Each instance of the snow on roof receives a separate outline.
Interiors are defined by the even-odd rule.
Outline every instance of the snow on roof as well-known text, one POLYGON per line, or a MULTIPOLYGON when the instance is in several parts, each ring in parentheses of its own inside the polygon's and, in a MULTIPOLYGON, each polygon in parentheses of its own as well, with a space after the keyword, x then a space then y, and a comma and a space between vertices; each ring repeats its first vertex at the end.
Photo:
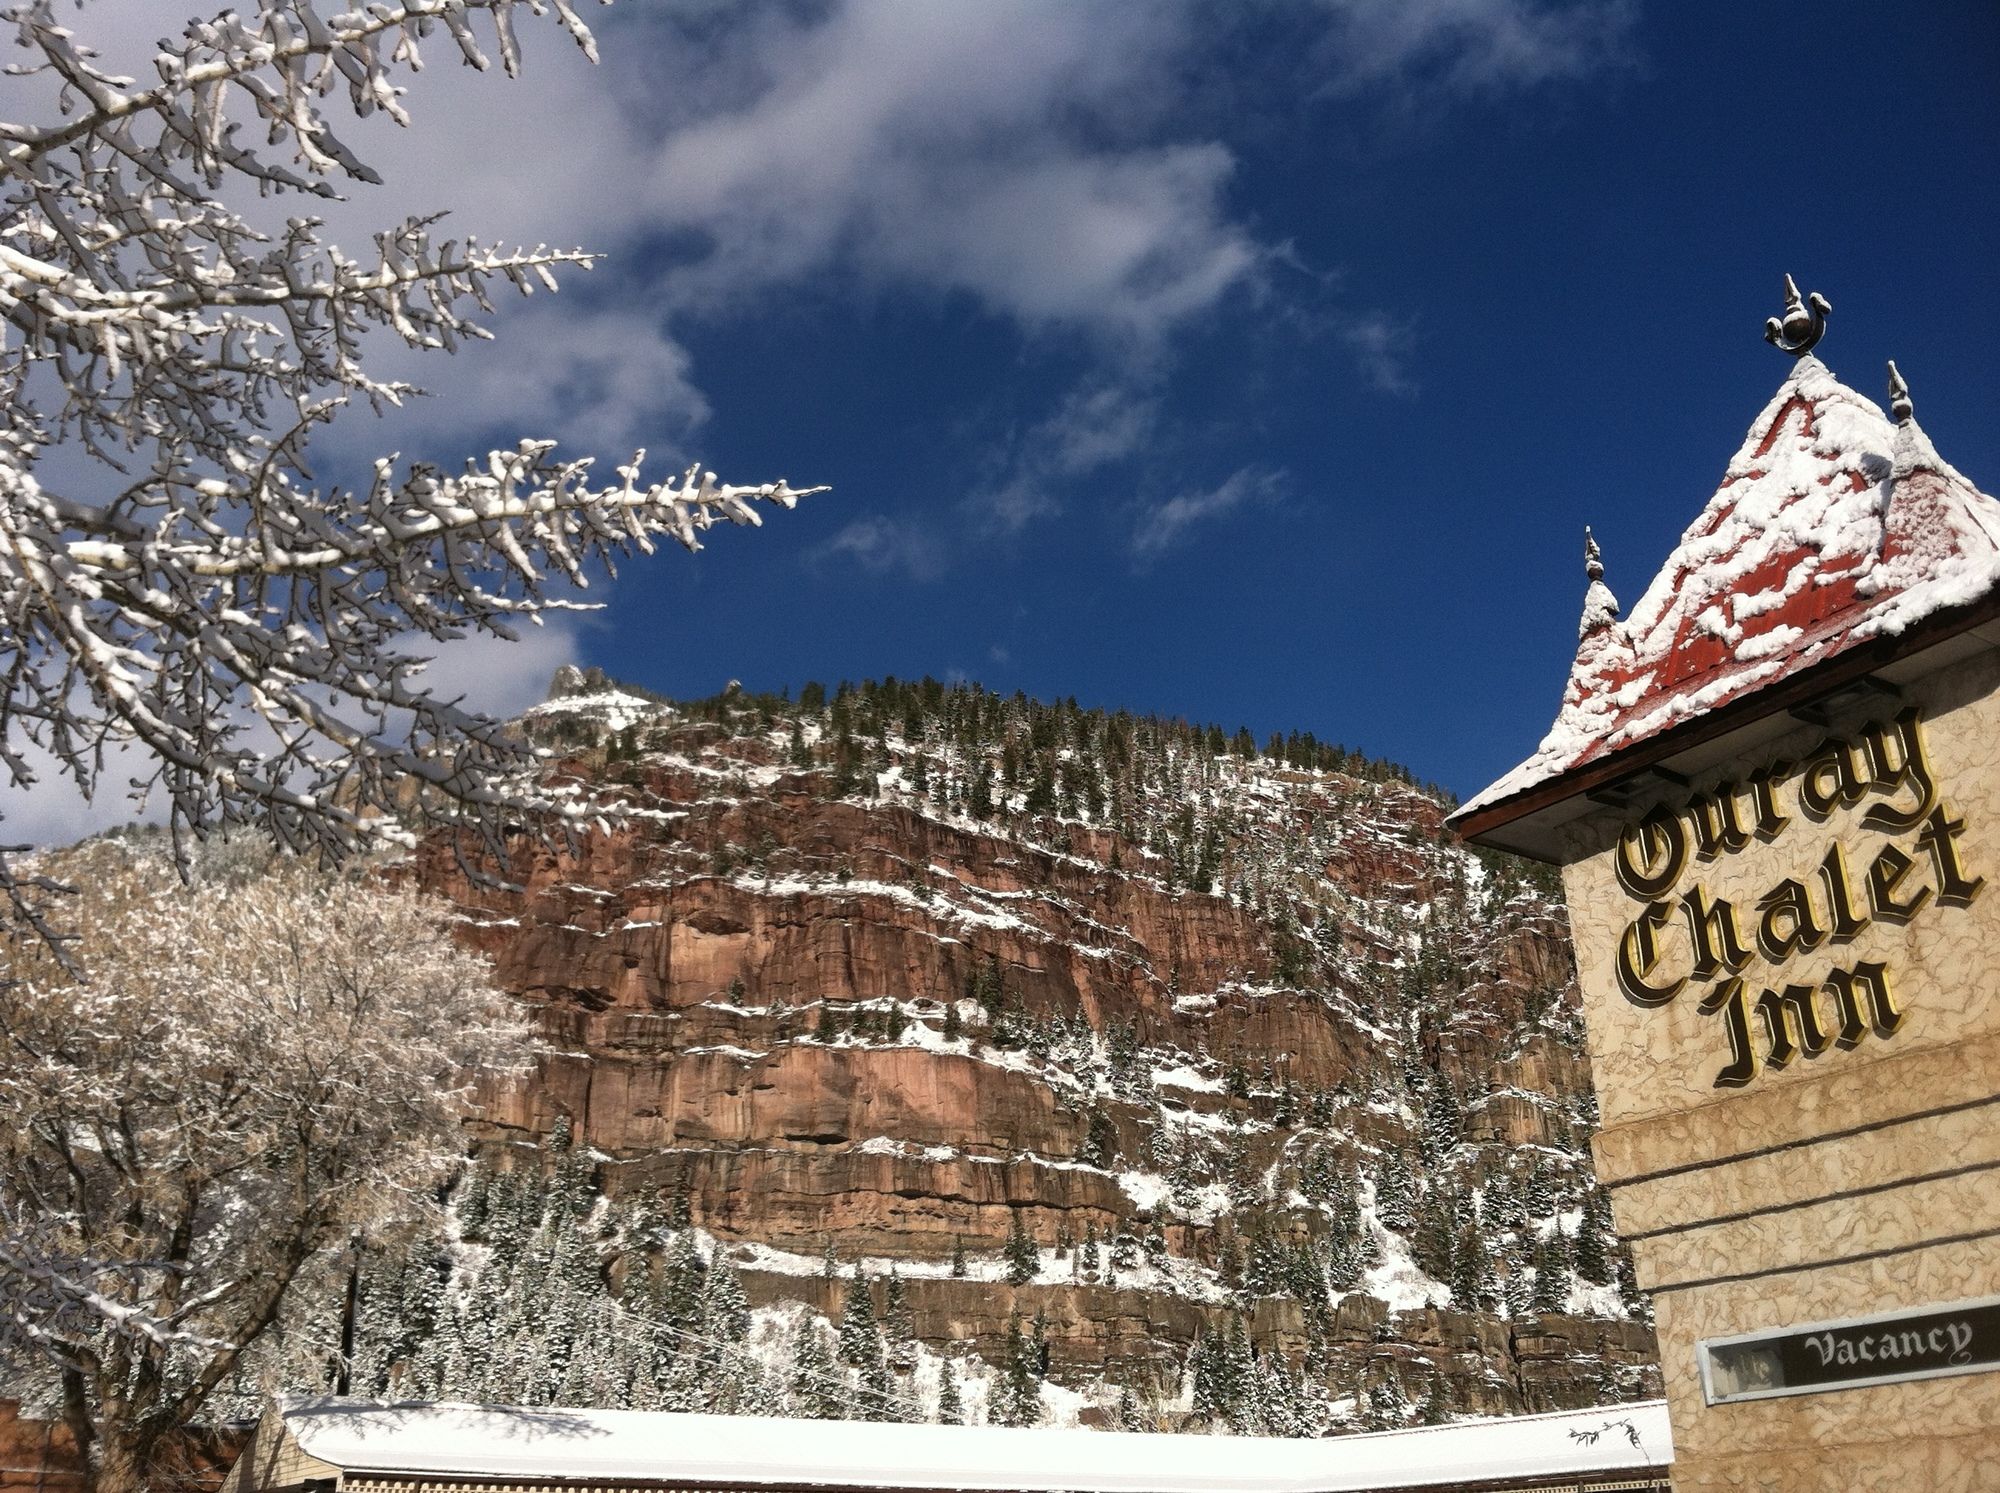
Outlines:
POLYGON ((1944 462, 1901 401, 1893 424, 1877 405, 1845 386, 1816 357, 1804 356, 1756 420, 1713 496, 1622 625, 1608 590, 1593 575, 1579 647, 1555 725, 1532 756, 1467 803, 1454 818, 1474 814, 1827 660, 1871 638, 1896 635, 1932 615, 1980 599, 2000 585, 2000 505, 1944 462))
POLYGON ((1310 1440, 801 1420, 656 1412, 309 1399, 283 1402, 285 1425, 307 1453, 348 1471, 575 1481, 652 1480, 699 1484, 986 1490, 1089 1490, 1098 1493, 1333 1493, 1497 1478, 1569 1475, 1668 1465, 1673 1457, 1666 1408, 1659 1400, 1586 1411, 1467 1421, 1403 1431, 1310 1440))

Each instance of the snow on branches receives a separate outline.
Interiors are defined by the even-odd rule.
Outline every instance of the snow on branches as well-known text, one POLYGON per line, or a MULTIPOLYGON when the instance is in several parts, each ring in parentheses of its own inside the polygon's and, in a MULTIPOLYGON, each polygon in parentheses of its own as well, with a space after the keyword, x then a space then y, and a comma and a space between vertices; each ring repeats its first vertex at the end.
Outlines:
POLYGON ((449 937, 449 908, 370 882, 313 875, 295 865, 209 867, 184 891, 161 850, 105 838, 53 857, 81 889, 75 909, 89 981, 69 975, 46 945, 29 941, 0 954, 0 1217, 0 1347, 40 1360, 59 1376, 65 1413, 105 1487, 121 1482, 105 1470, 143 1465, 158 1436, 186 1422, 276 1316, 295 1278, 344 1252, 352 1233, 420 1215, 463 1146, 459 1127, 475 1075, 516 1067, 533 1047, 516 1007, 492 988, 486 963, 449 937))
MULTIPOLYGON (((529 787, 530 752, 500 727, 429 689, 411 643, 514 630, 569 602, 546 595, 548 577, 583 586, 590 567, 670 539, 692 550, 715 523, 757 524, 760 501, 791 507, 802 494, 785 483, 727 486, 697 467, 670 481, 642 481, 639 454, 609 483, 535 439, 448 472, 384 458, 366 487, 319 485, 307 464, 308 437, 349 403, 398 404, 413 387, 365 372, 364 352, 387 341, 448 350, 485 331, 495 290, 555 289, 555 269, 591 265, 583 250, 510 249, 438 235, 436 218, 414 218, 376 236, 373 255, 350 259, 305 215, 264 227, 227 201, 230 193, 335 198, 333 179, 380 180, 335 131, 328 101, 407 123, 401 80, 430 40, 485 69, 484 31, 509 75, 519 69, 518 16, 552 17, 594 61, 594 40, 570 0, 388 0, 330 15, 325 0, 256 0, 253 13, 193 22, 154 56, 155 83, 112 75, 58 18, 56 0, 29 0, 0 10, 30 62, 8 68, 54 90, 55 120, 0 125, 0 755, 17 785, 32 781, 40 752, 89 795, 119 749, 136 748, 145 764, 133 789, 165 791, 179 848, 219 825, 258 823, 282 845, 338 858, 371 838, 407 836, 411 823, 467 822, 496 837, 502 817, 594 811, 529 787)), ((20 913, 34 900, 0 860, 0 882, 20 913)))

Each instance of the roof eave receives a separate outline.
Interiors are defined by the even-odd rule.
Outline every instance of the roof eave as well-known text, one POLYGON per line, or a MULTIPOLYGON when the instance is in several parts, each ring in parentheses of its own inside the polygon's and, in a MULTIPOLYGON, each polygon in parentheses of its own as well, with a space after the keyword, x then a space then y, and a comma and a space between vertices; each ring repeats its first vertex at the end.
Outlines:
MULTIPOLYGON (((1729 754, 1716 748, 1727 737, 1733 749, 1746 748, 1754 736, 1775 736, 1794 724, 1775 719, 1819 701, 1869 676, 1890 676, 1890 683, 1917 677, 1954 660, 1952 656, 1921 658, 2000 621, 2000 588, 1967 603, 1941 610, 1898 633, 1869 639, 1782 679, 1588 763, 1542 781, 1506 799, 1447 820, 1466 842, 1552 863, 1562 860, 1561 827, 1600 806, 1586 797, 1620 788, 1637 789, 1640 776, 1665 768, 1674 779, 1690 777, 1729 754)), ((2000 646, 2000 628, 1973 643, 2000 646)))

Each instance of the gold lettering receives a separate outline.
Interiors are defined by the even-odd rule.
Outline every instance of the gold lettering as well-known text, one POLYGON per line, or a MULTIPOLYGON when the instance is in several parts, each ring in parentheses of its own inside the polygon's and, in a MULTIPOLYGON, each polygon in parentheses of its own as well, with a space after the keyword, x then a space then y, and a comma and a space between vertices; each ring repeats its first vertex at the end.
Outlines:
POLYGON ((1645 983, 1660 958, 1656 933, 1664 927, 1670 914, 1667 903, 1655 901, 1651 903, 1625 930, 1620 940, 1616 967, 1619 986, 1628 999, 1635 1004, 1648 1007, 1663 1005, 1675 998, 1687 983, 1685 977, 1675 979, 1670 985, 1657 987, 1645 983))
POLYGON ((1778 809, 1775 794, 1775 785, 1790 774, 1793 764, 1781 760, 1750 776, 1750 785, 1757 814, 1756 833, 1759 839, 1767 842, 1774 839, 1791 818, 1778 809))
POLYGON ((1964 821, 1949 818, 1948 806, 1941 803, 1926 817, 1924 829, 1917 838, 1920 845, 1930 854, 1936 875, 1938 900, 1941 905, 1959 907, 1969 906, 1986 883, 1983 876, 1968 879, 1957 854, 1954 842, 1964 829, 1964 821))
POLYGON ((1640 901, 1649 900, 1669 890, 1685 868, 1687 851, 1686 839, 1678 816, 1658 807, 1635 826, 1628 826, 1620 838, 1615 859, 1618 879, 1627 892, 1640 901))
POLYGON ((1710 861, 1721 853, 1734 853, 1748 845, 1751 835, 1741 827, 1734 785, 1725 785, 1710 793, 1696 797, 1689 805, 1689 816, 1694 830, 1697 858, 1710 861))
POLYGON ((1766 1028, 1768 1046, 1766 1063, 1773 1068, 1782 1068, 1801 1052, 1810 1059, 1826 1051, 1832 1040, 1820 1023, 1815 987, 1795 984, 1786 986, 1782 991, 1764 990, 1757 1003, 1757 1010, 1766 1028))
POLYGON ((1857 962, 1852 970, 1836 970, 1828 976, 1824 986, 1839 1002, 1843 1018, 1841 1033, 1836 1038, 1837 1044, 1845 1048, 1856 1044, 1862 1035, 1861 994, 1867 995, 1869 1012, 1866 1024, 1881 1038, 1891 1037, 1900 1027, 1905 1016, 1896 1004, 1887 967, 1878 961, 1857 962))
MULTIPOLYGON (((1963 860, 1964 820, 1953 817, 1930 765, 1919 712, 1914 708, 1864 727, 1853 740, 1825 739, 1800 765, 1778 760, 1744 778, 1690 798, 1677 814, 1660 805, 1622 831, 1613 855, 1617 881, 1643 908, 1619 935, 1615 981, 1628 1001, 1647 1008, 1667 1005, 1694 983, 1706 983, 1697 1010, 1720 1017, 1730 1056, 1713 1081, 1719 1089, 1747 1086, 1762 1066, 1776 1070, 1834 1049, 1853 1049, 1870 1033, 1887 1040, 1906 1023, 1886 963, 1865 960, 1832 971, 1819 984, 1793 983, 1753 993, 1740 974, 1755 957, 1779 967, 1825 946, 1850 944, 1875 923, 1906 924, 1929 905, 1969 907, 1988 882, 1963 860), (1858 828, 1915 838, 1856 850, 1868 858, 1865 874, 1850 874, 1845 844, 1827 843, 1813 874, 1779 880, 1757 898, 1746 944, 1749 903, 1712 895, 1699 881, 1673 895, 1693 859, 1708 863, 1777 837, 1792 821, 1778 789, 1796 782, 1796 813, 1817 822, 1859 807, 1858 828), (1688 940, 1686 961, 1665 935, 1673 922, 1683 922, 1688 940)), ((1909 1352, 1909 1342, 1883 1338, 1873 1350, 1894 1357, 1909 1352)))
POLYGON ((1862 816, 1863 827, 1895 832, 1910 829, 1923 822, 1936 802, 1937 790, 1926 759, 1917 709, 1913 707, 1899 714, 1892 726, 1870 725, 1863 734, 1871 771, 1872 785, 1887 794, 1908 786, 1916 801, 1909 809, 1897 809, 1885 804, 1874 805, 1862 816))
POLYGON ((1910 894, 1907 900, 1898 901, 1895 895, 1897 889, 1916 863, 1895 845, 1888 845, 1879 851, 1870 867, 1867 880, 1872 914, 1877 919, 1896 924, 1905 923, 1931 899, 1932 890, 1922 886, 1910 894))
POLYGON ((1691 976, 1698 980, 1706 980, 1723 971, 1734 973, 1749 962, 1751 955, 1743 944, 1733 904, 1723 898, 1709 899, 1703 888, 1696 886, 1682 897, 1681 906, 1688 924, 1694 955, 1691 976))
POLYGON ((1757 932, 1758 950, 1766 961, 1778 965, 1801 950, 1811 951, 1824 942, 1827 933, 1819 926, 1805 886, 1795 879, 1786 879, 1764 895, 1758 904, 1761 917, 1757 932))
POLYGON ((1849 744, 1830 739, 1819 747, 1801 768, 1799 792, 1800 807, 1813 820, 1823 820, 1837 808, 1851 806, 1866 796, 1870 782, 1861 776, 1854 759, 1854 750, 1849 744))
POLYGON ((1830 846, 1817 872, 1825 889, 1831 921, 1830 937, 1833 943, 1842 944, 1852 941, 1868 925, 1868 917, 1856 913, 1841 845, 1837 841, 1830 846))
POLYGON ((1716 984, 1700 1002, 1699 1009, 1704 1015, 1722 1012, 1733 1059, 1717 1074, 1714 1087, 1739 1087, 1749 1084, 1758 1067, 1750 1039, 1744 981, 1733 976, 1716 984))

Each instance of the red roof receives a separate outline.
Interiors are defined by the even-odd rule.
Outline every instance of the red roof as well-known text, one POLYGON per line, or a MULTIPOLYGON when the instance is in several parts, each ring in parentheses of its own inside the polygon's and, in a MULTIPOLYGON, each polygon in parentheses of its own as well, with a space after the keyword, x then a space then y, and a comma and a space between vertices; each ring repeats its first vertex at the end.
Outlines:
POLYGON ((1893 423, 1875 404, 1842 384, 1815 357, 1805 356, 1754 423, 1718 489, 1624 622, 1600 581, 1589 588, 1578 651, 1556 723, 1535 754, 1464 806, 1462 818, 1632 747, 1681 723, 1773 686, 1873 638, 1896 634, 1928 616, 1978 600, 2000 585, 2000 505, 1943 462, 1912 417, 1893 423))

